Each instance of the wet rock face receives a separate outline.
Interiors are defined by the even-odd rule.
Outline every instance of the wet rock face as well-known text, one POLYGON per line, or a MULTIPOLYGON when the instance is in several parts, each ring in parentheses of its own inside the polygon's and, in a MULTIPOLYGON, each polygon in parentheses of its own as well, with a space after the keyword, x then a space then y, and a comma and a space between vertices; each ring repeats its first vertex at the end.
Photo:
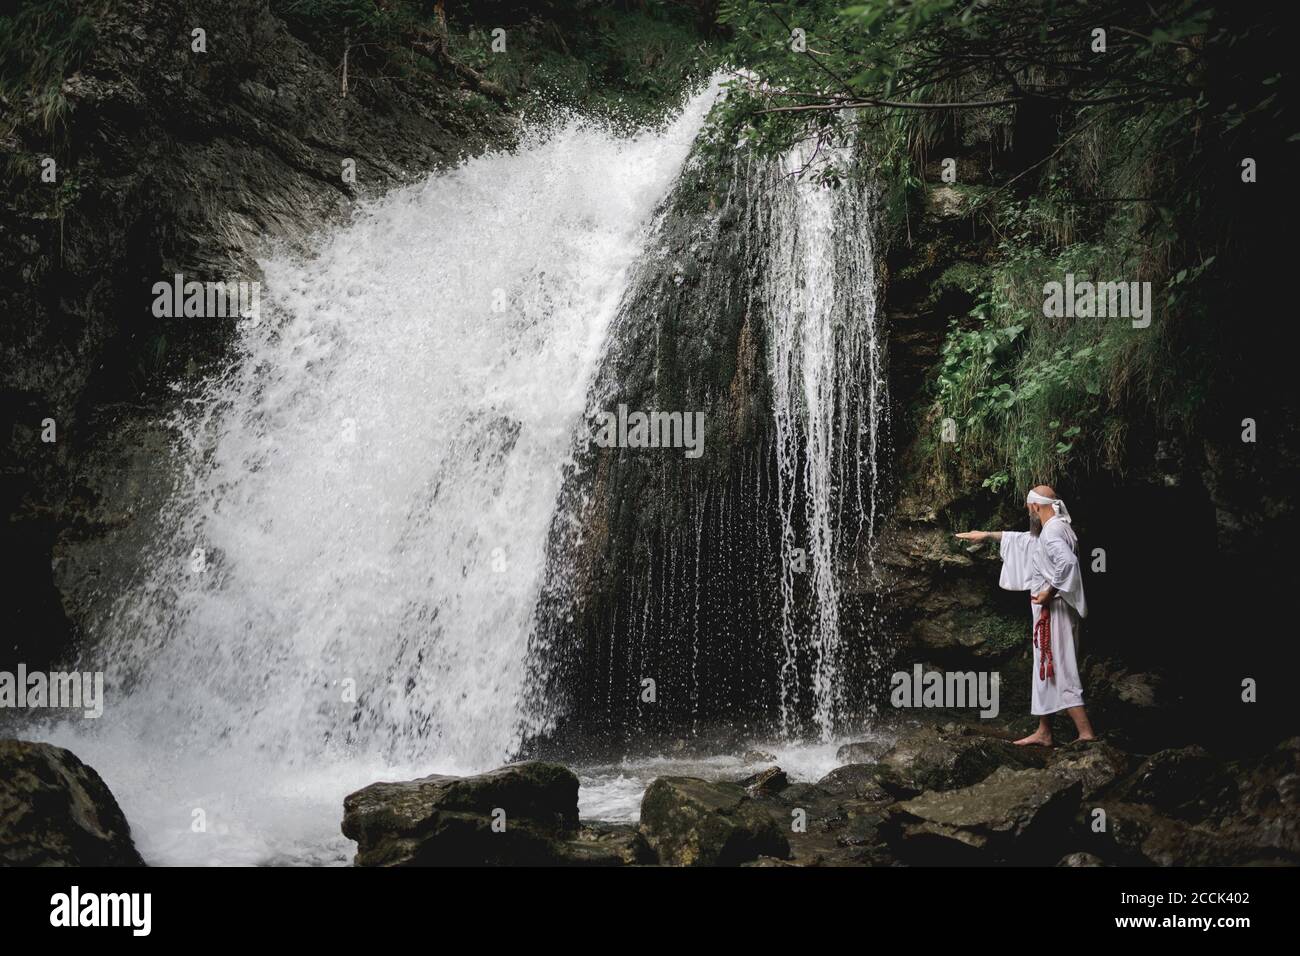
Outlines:
POLYGON ((768 810, 750 798, 744 789, 734 784, 714 783, 687 777, 658 778, 647 790, 642 802, 640 829, 662 864, 681 866, 718 866, 739 865, 762 857, 787 858, 790 854, 790 845, 783 831, 768 810))
POLYGON ((732 162, 705 158, 696 149, 659 213, 657 226, 607 336, 608 346, 589 399, 589 414, 616 409, 700 412, 706 425, 702 457, 688 460, 681 449, 599 448, 581 428, 554 522, 538 625, 550 684, 540 697, 565 703, 563 711, 582 737, 630 740, 650 734, 677 736, 693 717, 764 720, 781 653, 772 622, 781 620, 777 574, 780 549, 770 387, 766 365, 767 334, 752 285, 763 224, 757 196, 760 169, 745 157, 732 162), (645 677, 677 691, 648 706, 640 697, 645 677))
POLYGON ((131 838, 130 828, 113 795, 98 774, 69 751, 52 745, 18 740, 0 740, 0 866, 144 866, 131 838))
MULTIPOLYGON (((590 396, 589 413, 617 408, 697 411, 704 416, 706 437, 702 457, 688 460, 676 449, 599 448, 580 438, 555 516, 536 644, 546 656, 547 700, 565 700, 564 716, 587 737, 631 741, 651 734, 675 736, 697 719, 721 719, 756 728, 807 721, 813 694, 805 659, 783 670, 788 653, 782 634, 786 619, 815 619, 815 576, 804 498, 815 493, 791 476, 805 465, 780 464, 802 438, 776 426, 785 387, 775 355, 790 349, 775 315, 785 315, 764 280, 772 250, 785 247, 777 169, 739 144, 727 152, 713 148, 702 138, 659 212, 654 231, 607 335, 608 346, 590 396), (783 520, 793 523, 800 565, 785 586, 783 520), (652 707, 641 696, 641 681, 653 678, 662 694, 652 707), (800 685, 800 706, 779 700, 800 685)), ((854 197, 851 210, 837 212, 846 235, 871 235, 873 199, 865 176, 843 192, 854 197)), ((837 479, 835 514, 851 515, 863 508, 872 481, 837 479)), ((870 623, 868 602, 847 600, 838 605, 841 632, 859 639, 870 623)), ((846 710, 864 706, 866 680, 842 674, 846 710)), ((836 244, 840 277, 859 274, 855 241, 836 244)), ((846 654, 837 666, 868 670, 865 654, 846 654)), ((847 407, 854 402, 847 386, 831 405, 847 407)), ((867 434, 864 418, 839 434, 867 434)), ((856 293, 843 301, 870 302, 856 293)))
POLYGON ((577 804, 578 778, 564 766, 539 761, 512 765, 472 777, 433 775, 412 781, 373 784, 345 798, 342 833, 358 843, 357 866, 461 865, 538 865, 561 862, 609 862, 635 850, 629 843, 589 834, 585 839, 579 830, 577 804))

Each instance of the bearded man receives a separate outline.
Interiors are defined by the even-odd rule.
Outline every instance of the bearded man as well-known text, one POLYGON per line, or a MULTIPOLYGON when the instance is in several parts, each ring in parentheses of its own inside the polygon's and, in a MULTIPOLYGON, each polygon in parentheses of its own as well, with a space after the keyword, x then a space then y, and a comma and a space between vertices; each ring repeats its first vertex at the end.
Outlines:
POLYGON ((1076 649, 1081 620, 1087 613, 1075 534, 1067 507, 1050 486, 1040 485, 1029 492, 1025 502, 1030 522, 1029 532, 992 532, 976 531, 957 534, 957 538, 974 541, 999 540, 1003 566, 999 583, 1003 589, 1030 592, 1034 656, 1033 660, 1031 712, 1040 717, 1038 729, 1015 744, 1052 746, 1051 715, 1064 710, 1071 716, 1081 740, 1096 739, 1084 706, 1076 649))

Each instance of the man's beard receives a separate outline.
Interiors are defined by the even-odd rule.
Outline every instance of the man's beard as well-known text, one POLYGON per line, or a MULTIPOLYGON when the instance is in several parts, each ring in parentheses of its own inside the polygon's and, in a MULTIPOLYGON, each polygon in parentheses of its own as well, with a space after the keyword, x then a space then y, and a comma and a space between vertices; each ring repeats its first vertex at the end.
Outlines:
POLYGON ((1030 533, 1035 536, 1037 536, 1041 533, 1042 527, 1042 521, 1036 513, 1029 516, 1030 526, 1030 533))

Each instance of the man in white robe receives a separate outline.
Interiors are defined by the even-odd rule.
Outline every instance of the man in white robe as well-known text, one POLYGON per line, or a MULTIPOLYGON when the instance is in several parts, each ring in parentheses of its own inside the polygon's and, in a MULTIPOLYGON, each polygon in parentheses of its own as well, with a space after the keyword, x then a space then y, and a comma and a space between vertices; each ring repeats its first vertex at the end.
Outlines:
POLYGON ((999 583, 1003 589, 1030 592, 1033 644, 1032 713, 1040 717, 1037 731, 1015 742, 1020 745, 1052 745, 1051 715, 1064 710, 1070 715, 1082 740, 1096 739, 1085 710, 1076 654, 1080 622, 1087 613, 1077 549, 1077 538, 1064 503, 1049 486, 1040 485, 1027 494, 1026 505, 1030 520, 1030 532, 967 532, 956 535, 963 540, 981 541, 991 538, 999 541, 1003 566, 999 583))

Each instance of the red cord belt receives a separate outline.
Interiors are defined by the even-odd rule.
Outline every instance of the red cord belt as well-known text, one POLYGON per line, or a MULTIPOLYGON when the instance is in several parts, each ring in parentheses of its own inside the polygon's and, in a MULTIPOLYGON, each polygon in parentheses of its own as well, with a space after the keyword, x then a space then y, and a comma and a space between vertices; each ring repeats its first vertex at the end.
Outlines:
POLYGON ((1034 643, 1039 651, 1039 680, 1045 680, 1054 679, 1054 670, 1051 646, 1050 607, 1045 604, 1034 627, 1033 636, 1034 643))

